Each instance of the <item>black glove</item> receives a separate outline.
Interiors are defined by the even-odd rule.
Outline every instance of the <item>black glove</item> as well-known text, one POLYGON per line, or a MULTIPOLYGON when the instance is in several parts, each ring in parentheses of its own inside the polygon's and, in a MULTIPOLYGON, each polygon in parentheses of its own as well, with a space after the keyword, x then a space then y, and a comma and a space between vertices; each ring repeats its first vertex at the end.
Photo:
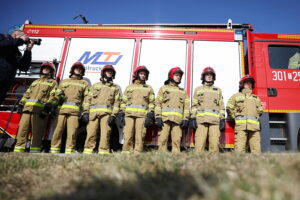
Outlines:
POLYGON ((63 91, 61 91, 58 95, 58 105, 62 105, 64 103, 65 95, 63 91))
POLYGON ((189 121, 189 127, 195 130, 199 127, 198 126, 197 123, 196 118, 191 118, 189 121))
POLYGON ((46 103, 43 109, 39 115, 39 116, 41 119, 45 119, 50 113, 52 109, 52 104, 50 103, 46 103))
POLYGON ((155 123, 160 130, 163 126, 164 126, 162 118, 158 117, 157 119, 156 117, 156 122, 155 123))
POLYGON ((220 122, 219 129, 220 131, 224 131, 225 129, 225 119, 221 119, 220 122))
POLYGON ((23 107, 25 106, 21 105, 18 105, 17 109, 17 113, 20 114, 24 113, 23 112, 23 107))
POLYGON ((188 122, 190 121, 186 120, 182 120, 180 124, 180 128, 182 129, 186 129, 188 126, 188 122))
POLYGON ((86 111, 82 112, 82 113, 80 117, 80 121, 85 125, 87 125, 89 122, 89 113, 86 111))
POLYGON ((112 127, 115 123, 116 117, 113 115, 112 115, 108 118, 107 122, 110 127, 112 127))
POLYGON ((145 128, 150 128, 153 124, 154 116, 154 112, 148 112, 146 116, 145 122, 144 125, 145 128))
POLYGON ((123 128, 125 125, 125 113, 122 111, 120 111, 117 116, 116 121, 117 119, 117 123, 119 127, 119 128, 123 128))

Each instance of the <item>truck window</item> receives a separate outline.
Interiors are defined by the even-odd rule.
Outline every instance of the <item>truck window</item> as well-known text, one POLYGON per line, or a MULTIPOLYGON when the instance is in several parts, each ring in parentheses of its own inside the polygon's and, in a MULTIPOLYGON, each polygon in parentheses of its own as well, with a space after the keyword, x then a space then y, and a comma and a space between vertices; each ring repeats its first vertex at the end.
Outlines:
POLYGON ((275 45, 271 45, 268 47, 269 55, 269 59, 270 67, 274 69, 300 69, 300 47, 298 46, 285 46, 275 45))

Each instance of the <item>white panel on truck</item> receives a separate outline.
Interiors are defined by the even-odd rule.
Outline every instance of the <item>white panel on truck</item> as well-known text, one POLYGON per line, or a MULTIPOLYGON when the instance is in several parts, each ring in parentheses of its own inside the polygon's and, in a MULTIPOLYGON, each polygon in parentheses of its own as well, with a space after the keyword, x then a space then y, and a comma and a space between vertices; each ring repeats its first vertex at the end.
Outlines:
POLYGON ((195 88, 202 84, 201 77, 202 70, 206 67, 210 66, 214 69, 216 73, 216 77, 215 86, 221 88, 223 93, 225 107, 228 100, 234 93, 238 92, 238 86, 240 78, 240 48, 238 42, 226 42, 204 41, 195 41, 194 44, 193 74, 192 84, 192 88, 193 94, 195 88))
MULTIPOLYGON (((186 57, 187 41, 183 40, 166 40, 146 39, 142 40, 141 53, 139 63, 139 65, 145 65, 149 69, 150 73, 149 80, 146 82, 153 87, 155 94, 157 94, 160 87, 163 86, 164 82, 168 77, 168 72, 171 68, 179 66, 185 73, 186 61, 186 57)), ((185 75, 182 80, 181 87, 185 87, 185 75)))
POLYGON ((41 45, 34 45, 33 49, 32 50, 32 61, 53 61, 53 59, 55 59, 60 62, 62 53, 64 42, 64 38, 46 37, 39 37, 41 40, 42 38, 41 45))
POLYGON ((102 67, 108 64, 110 64, 114 66, 116 70, 116 76, 114 82, 122 87, 122 91, 124 91, 130 80, 132 66, 135 41, 134 39, 113 39, 91 38, 72 38, 70 44, 62 79, 69 78, 69 72, 72 65, 77 61, 82 62, 85 66, 86 70, 85 74, 85 78, 89 79, 90 83, 93 84, 100 81, 100 75, 102 67))

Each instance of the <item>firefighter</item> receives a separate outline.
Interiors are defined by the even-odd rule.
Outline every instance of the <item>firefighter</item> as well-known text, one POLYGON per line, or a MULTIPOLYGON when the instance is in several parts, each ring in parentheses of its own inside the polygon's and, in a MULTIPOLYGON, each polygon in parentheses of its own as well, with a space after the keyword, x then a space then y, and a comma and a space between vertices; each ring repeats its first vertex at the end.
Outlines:
POLYGON ((165 81, 164 86, 161 87, 158 93, 155 104, 156 106, 155 108, 156 124, 160 130, 158 134, 159 135, 158 144, 160 152, 167 152, 168 138, 171 133, 172 145, 172 152, 175 153, 180 152, 180 145, 182 134, 182 130, 188 127, 189 113, 189 98, 186 91, 183 88, 179 87, 183 75, 183 71, 179 67, 175 67, 170 70, 168 74, 168 80, 165 81))
MULTIPOLYGON (((66 154, 70 154, 75 152, 76 132, 79 126, 79 117, 82 116, 82 104, 89 91, 89 86, 87 81, 83 80, 83 77, 85 73, 85 68, 83 64, 79 62, 75 62, 71 67, 69 79, 62 80, 60 84, 56 93, 57 98, 59 99, 58 114, 56 125, 53 135, 51 146, 50 153, 60 153, 61 147, 61 142, 62 134, 67 126, 67 136, 65 152, 66 154)), ((84 115, 83 120, 85 122, 89 121, 84 117, 87 115, 84 115)))
POLYGON ((260 124, 259 119, 263 111, 263 109, 260 98, 257 96, 251 93, 254 88, 255 84, 255 80, 249 75, 245 75, 247 76, 242 77, 239 83, 239 93, 234 94, 229 100, 227 104, 226 109, 228 116, 231 120, 235 119, 235 152, 246 152, 246 145, 249 141, 251 152, 254 153, 261 153, 260 134, 260 124))
POLYGON ((200 86, 195 89, 192 101, 192 112, 191 116, 190 125, 195 131, 195 148, 197 152, 203 152, 205 148, 206 144, 207 136, 209 141, 209 152, 219 152, 219 143, 220 131, 224 130, 225 126, 225 110, 222 93, 221 89, 213 85, 216 78, 216 74, 213 68, 207 67, 202 71, 201 78, 202 82, 202 86, 200 86))
POLYGON ((121 129, 124 125, 124 142, 122 150, 122 154, 123 153, 137 152, 138 153, 143 151, 144 140, 146 133, 146 129, 151 127, 153 123, 154 119, 154 103, 155 99, 154 92, 151 86, 146 84, 149 76, 149 70, 144 66, 138 66, 134 72, 133 77, 132 84, 127 87, 122 97, 122 101, 120 109, 121 110, 118 116, 118 120, 121 129))
POLYGON ((87 128, 87 136, 85 144, 84 153, 87 154, 91 154, 96 145, 96 136, 99 129, 101 133, 100 136, 100 141, 98 153, 101 154, 109 154, 109 143, 111 131, 111 128, 115 122, 116 116, 119 111, 120 101, 120 91, 119 86, 113 83, 113 79, 115 78, 116 72, 112 65, 106 65, 102 68, 100 82, 94 84, 91 88, 88 96, 85 101, 84 111, 86 111, 85 115, 89 116, 89 122, 87 128))
POLYGON ((31 130, 32 134, 30 150, 31 153, 37 153, 41 152, 42 139, 44 135, 47 123, 48 116, 53 106, 57 104, 55 94, 57 87, 57 82, 54 80, 55 68, 54 64, 50 62, 45 62, 41 65, 40 72, 40 78, 34 81, 30 86, 25 93, 23 97, 20 101, 17 111, 19 113, 23 113, 20 120, 17 137, 17 142, 15 147, 14 152, 24 152, 28 138, 28 134, 31 130))

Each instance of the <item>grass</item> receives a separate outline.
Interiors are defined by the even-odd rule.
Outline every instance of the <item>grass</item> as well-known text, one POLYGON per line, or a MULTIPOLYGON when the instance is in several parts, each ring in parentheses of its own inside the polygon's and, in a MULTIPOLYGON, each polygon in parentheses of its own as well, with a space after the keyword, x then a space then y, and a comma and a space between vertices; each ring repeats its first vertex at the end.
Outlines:
POLYGON ((253 155, 249 154, 236 154, 232 153, 212 154, 207 153, 197 154, 193 152, 176 154, 151 152, 128 155, 117 153, 108 156, 75 154, 69 155, 6 153, 0 155, 0 199, 28 199, 33 200, 38 199, 49 200, 56 199, 60 200, 95 199, 140 199, 144 200, 159 199, 179 200, 184 199, 194 200, 199 199, 252 199, 300 199, 300 154, 294 153, 253 155))

